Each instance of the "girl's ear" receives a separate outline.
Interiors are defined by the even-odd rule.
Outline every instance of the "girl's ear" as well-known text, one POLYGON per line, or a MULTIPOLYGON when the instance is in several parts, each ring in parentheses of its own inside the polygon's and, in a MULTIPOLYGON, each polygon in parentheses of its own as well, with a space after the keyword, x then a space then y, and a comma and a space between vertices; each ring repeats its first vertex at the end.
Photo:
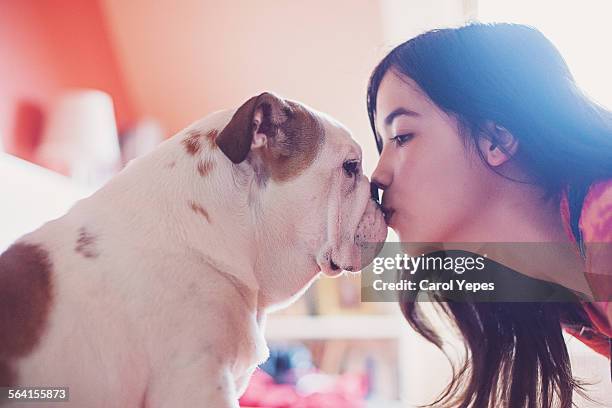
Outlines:
POLYGON ((485 126, 485 131, 479 140, 479 147, 489 165, 495 167, 507 162, 516 152, 518 148, 518 142, 514 136, 506 129, 492 122, 488 122, 485 126))

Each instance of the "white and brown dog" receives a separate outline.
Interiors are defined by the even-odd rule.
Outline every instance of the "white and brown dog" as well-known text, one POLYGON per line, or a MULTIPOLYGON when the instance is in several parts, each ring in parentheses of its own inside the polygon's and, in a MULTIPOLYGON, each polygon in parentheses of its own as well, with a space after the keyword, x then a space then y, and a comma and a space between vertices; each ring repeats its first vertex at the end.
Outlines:
POLYGON ((70 403, 57 403, 57 407, 214 407, 235 407, 255 367, 267 358, 268 352, 262 332, 266 311, 295 299, 322 272, 335 276, 343 269, 356 271, 371 261, 380 246, 386 235, 386 223, 377 203, 371 197, 369 180, 361 173, 361 150, 344 127, 329 117, 304 106, 266 92, 250 99, 235 111, 216 112, 188 127, 147 155, 133 161, 97 193, 79 202, 64 216, 21 238, 0 256, 0 386, 69 386, 70 403))

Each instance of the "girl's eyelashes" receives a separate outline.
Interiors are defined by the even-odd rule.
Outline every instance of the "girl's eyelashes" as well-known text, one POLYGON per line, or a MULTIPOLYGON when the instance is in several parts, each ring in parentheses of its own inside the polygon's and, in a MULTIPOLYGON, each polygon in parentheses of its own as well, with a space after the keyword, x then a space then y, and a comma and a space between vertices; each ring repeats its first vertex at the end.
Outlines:
POLYGON ((395 136, 396 137, 391 138, 391 140, 395 145, 400 147, 404 145, 410 141, 414 136, 414 134, 412 133, 406 133, 408 134, 403 134, 395 136))

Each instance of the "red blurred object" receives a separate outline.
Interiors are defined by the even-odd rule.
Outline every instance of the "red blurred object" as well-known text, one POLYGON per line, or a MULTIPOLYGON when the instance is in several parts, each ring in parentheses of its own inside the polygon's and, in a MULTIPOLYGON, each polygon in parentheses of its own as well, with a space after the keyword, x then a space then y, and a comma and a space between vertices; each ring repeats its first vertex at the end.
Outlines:
POLYGON ((365 406, 365 398, 367 391, 367 382, 364 375, 350 374, 345 374, 337 377, 332 390, 324 392, 317 392, 306 395, 300 394, 293 385, 275 383, 271 376, 261 370, 257 370, 254 374, 246 391, 240 400, 241 407, 274 408, 361 408, 365 406))
POLYGON ((16 155, 25 160, 34 161, 34 153, 40 142, 45 119, 44 114, 40 106, 35 103, 28 101, 16 102, 15 121, 14 120, 12 151, 16 155))

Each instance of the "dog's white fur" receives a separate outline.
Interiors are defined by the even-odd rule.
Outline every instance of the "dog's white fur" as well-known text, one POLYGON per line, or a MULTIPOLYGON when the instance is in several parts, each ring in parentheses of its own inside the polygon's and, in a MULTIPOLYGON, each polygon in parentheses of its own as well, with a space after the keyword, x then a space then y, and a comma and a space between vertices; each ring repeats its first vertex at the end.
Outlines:
MULTIPOLYGON (((217 112, 197 122, 164 143, 147 156, 135 160, 98 192, 76 204, 66 215, 23 237, 19 242, 39 245, 48 252, 52 268, 52 305, 43 335, 32 353, 16 362, 20 385, 70 386, 70 404, 60 403, 57 407, 238 407, 237 398, 242 394, 255 367, 269 355, 262 332, 266 313, 274 307, 288 303, 304 291, 321 270, 333 276, 330 260, 344 268, 359 269, 359 242, 354 238, 359 230, 362 240, 383 241, 387 232, 383 217, 370 197, 369 181, 362 173, 352 181, 341 168, 346 159, 360 159, 361 151, 347 130, 330 117, 308 108, 325 130, 324 142, 311 165, 291 181, 258 184, 250 161, 234 164, 220 150, 203 147, 194 157, 185 152, 184 139, 190 133, 224 129, 235 111, 217 112), (84 232, 91 238, 88 242, 96 257, 85 257, 75 252, 75 238, 84 232), (204 177, 195 170, 197 159, 214 165, 204 177), (207 215, 189 205, 195 202, 207 215)), ((255 136, 252 149, 266 148, 266 143, 255 136)))

